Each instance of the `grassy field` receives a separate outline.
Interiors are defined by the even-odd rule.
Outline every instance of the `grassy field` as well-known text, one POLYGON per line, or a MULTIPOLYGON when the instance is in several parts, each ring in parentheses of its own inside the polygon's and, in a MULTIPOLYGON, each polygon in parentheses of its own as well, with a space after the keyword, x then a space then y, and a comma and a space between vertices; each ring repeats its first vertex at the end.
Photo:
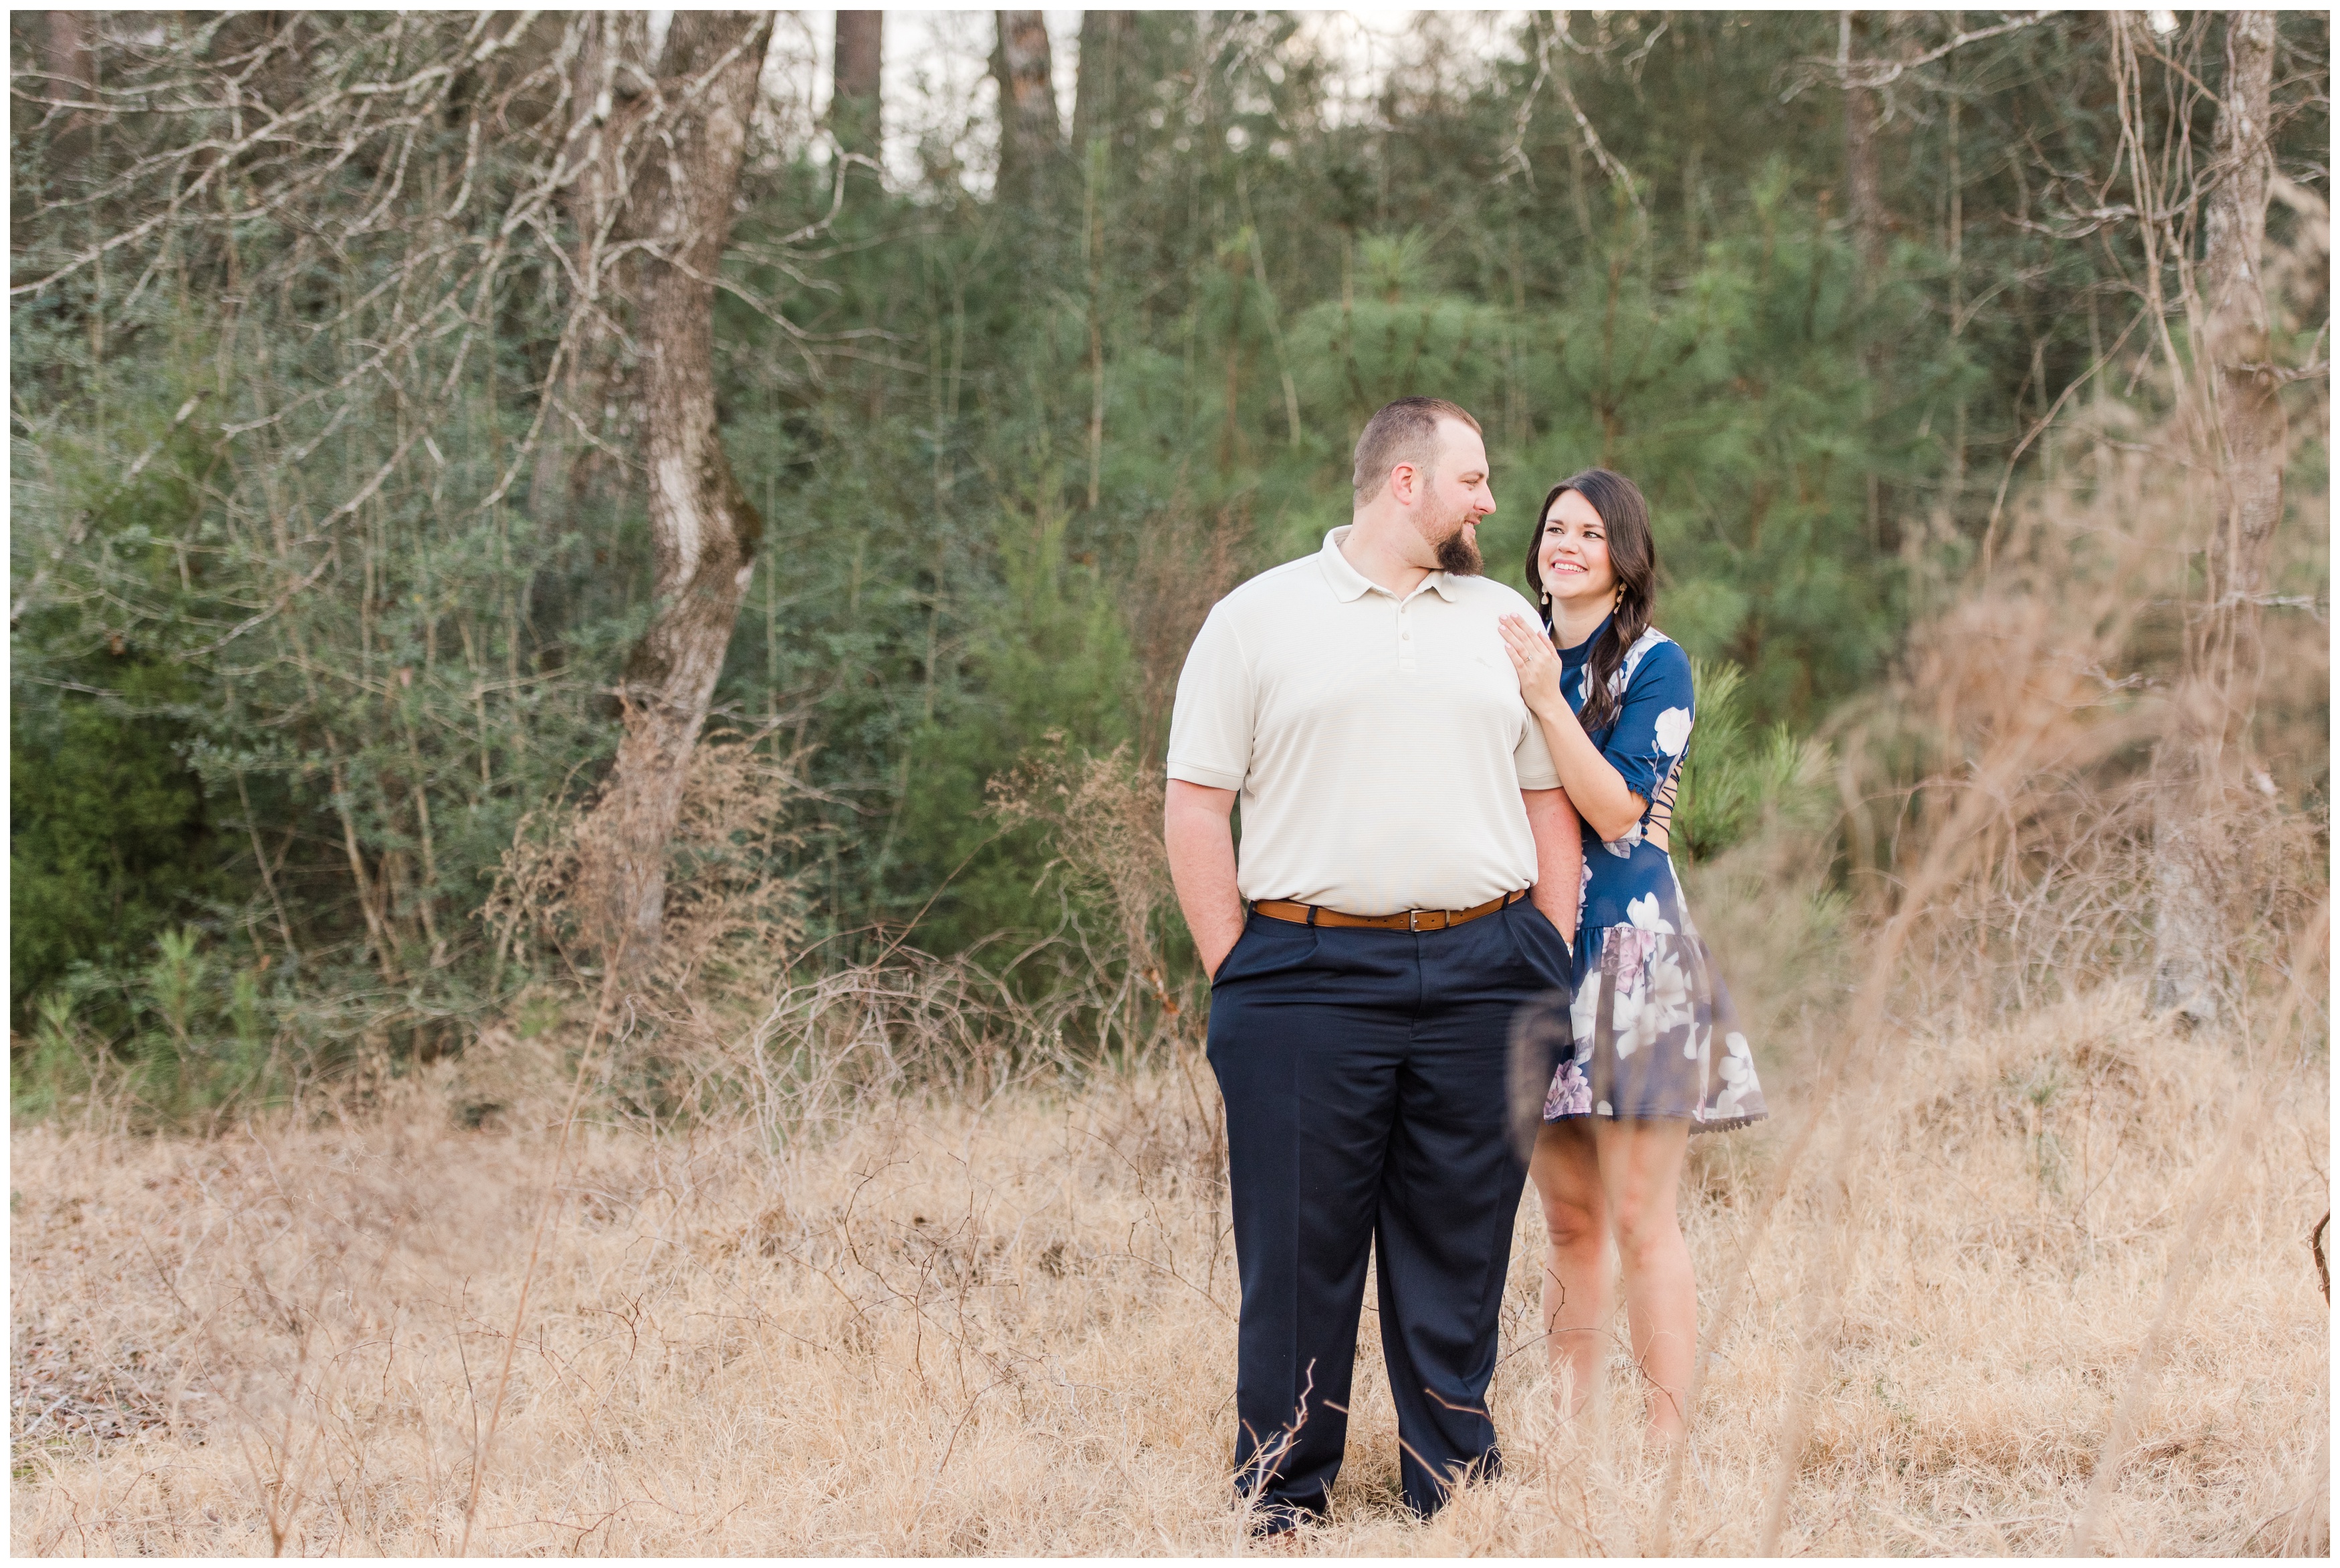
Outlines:
MULTIPOLYGON (((571 1151, 484 1468, 479 1459, 550 1158, 560 1096, 548 1089, 482 1131, 461 1128, 454 1078, 412 1086, 363 1119, 258 1127, 209 1141, 20 1126, 12 1143, 12 1550, 18 1553, 453 1553, 478 1480, 470 1550, 500 1553, 1234 1553, 1243 1543, 1226 1498, 1236 1293, 1215 1087, 1199 1060, 1173 1060, 1067 1092, 1012 1089, 980 1107, 887 1096, 838 1138, 779 1147, 752 1125, 590 1126, 571 1151)), ((2327 1202, 2329 1084, 2321 1054, 2181 1036, 2145 1019, 2139 995, 2116 986, 2020 1014, 2006 1028, 1897 1040, 1882 1076, 1838 1098, 1774 1208, 1762 1201, 1804 1113, 1794 1075, 1774 1069, 1775 1122, 1695 1145, 1686 1211, 1708 1325, 1731 1295, 1667 1534, 1674 1551, 1752 1553, 1791 1433, 1798 1433, 1780 1547, 1816 1554, 2056 1553, 2104 1463, 2118 1467, 2092 1546, 2120 1554, 2328 1551, 2328 1316, 2305 1238, 2327 1202)), ((1654 1545, 1667 1467, 1639 1438, 1628 1365, 1582 1427, 1555 1422, 1533 1321, 1538 1240, 1532 1202, 1521 1210, 1494 1403, 1510 1470, 1424 1525, 1399 1512, 1395 1437, 1369 1307, 1350 1450, 1331 1522, 1304 1542, 1322 1554, 1631 1553, 1654 1545)))

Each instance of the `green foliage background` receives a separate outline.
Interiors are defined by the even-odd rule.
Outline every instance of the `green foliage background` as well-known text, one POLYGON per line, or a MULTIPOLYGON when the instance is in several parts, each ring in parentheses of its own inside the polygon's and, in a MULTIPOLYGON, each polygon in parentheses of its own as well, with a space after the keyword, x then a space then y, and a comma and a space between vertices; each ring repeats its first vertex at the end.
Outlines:
MULTIPOLYGON (((1720 850, 1800 777, 1800 738, 1890 659, 1916 595, 1963 565, 2018 444, 2136 312, 2145 260, 2117 224, 2086 229, 2079 172, 2110 168, 2115 113, 2104 19, 2061 15, 1961 50, 1884 98, 1884 265, 1866 268, 1847 216, 1842 93, 1810 64, 1836 52, 1835 14, 1580 14, 1572 49, 1537 15, 1490 74, 1445 51, 1433 27, 1363 123, 1328 113, 1326 74, 1288 15, 1143 13, 1090 25, 1073 143, 1027 206, 972 194, 945 155, 900 190, 856 174, 818 248, 778 266, 779 242, 828 212, 836 185, 823 149, 798 142, 753 151, 729 271, 788 321, 722 296, 717 325, 726 445, 769 528, 717 697, 719 720, 805 757, 803 880, 828 958, 867 955, 917 918, 916 943, 947 952, 1056 918, 1035 889, 1048 852, 1029 829, 1002 835, 984 811, 985 784, 1047 739, 1158 761, 1177 663, 1209 597, 1346 521, 1348 446, 1370 409, 1403 392, 1455 398, 1486 421, 1501 509, 1482 533, 1492 569, 1514 581, 1534 503, 1557 478, 1597 461, 1635 476, 1652 499, 1661 560, 1659 624, 1690 647, 1719 696, 1684 814, 1692 852, 1720 850), (1593 161, 1541 53, 1632 180, 1630 192, 1593 161)), ((351 313, 400 260, 386 242, 314 249, 258 223, 14 300, 11 569, 51 582, 12 630, 11 1010, 24 1050, 67 1015, 168 1066, 208 1049, 245 1061, 272 1037, 441 1050, 526 982, 477 916, 523 812, 590 788, 617 740, 604 692, 648 609, 640 478, 617 458, 579 450, 490 500, 549 358, 553 313, 517 265, 474 345, 423 344, 450 391, 428 419, 382 399, 329 429, 323 409, 241 442, 223 428, 342 378, 366 346, 351 313), (271 298, 239 298, 233 281, 269 256, 290 283, 271 298), (349 518, 333 511, 385 458, 395 477, 349 518)), ((19 76, 15 182, 21 281, 96 232, 43 202, 88 186, 19 76)), ((2325 194, 2327 19, 2286 13, 2280 76, 2313 84, 2276 132, 2287 176, 2325 194)), ((302 20, 317 49, 382 47, 365 18, 302 20)))

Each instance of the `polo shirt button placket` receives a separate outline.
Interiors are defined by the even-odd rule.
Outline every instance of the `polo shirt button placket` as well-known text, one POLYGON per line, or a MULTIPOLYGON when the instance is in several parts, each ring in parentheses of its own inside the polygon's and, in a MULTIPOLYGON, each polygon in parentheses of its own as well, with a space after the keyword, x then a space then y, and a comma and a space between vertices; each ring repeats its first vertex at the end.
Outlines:
POLYGON ((1402 672, 1413 673, 1416 667, 1409 617, 1406 604, 1400 603, 1397 612, 1399 640, 1400 667, 1402 672))

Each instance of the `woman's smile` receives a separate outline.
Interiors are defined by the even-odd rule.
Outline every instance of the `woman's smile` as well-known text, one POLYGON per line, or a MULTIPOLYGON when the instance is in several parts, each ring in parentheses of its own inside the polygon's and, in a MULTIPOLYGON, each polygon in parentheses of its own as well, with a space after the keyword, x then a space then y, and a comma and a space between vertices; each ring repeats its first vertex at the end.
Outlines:
POLYGON ((1537 563, 1542 587, 1555 602, 1604 598, 1615 589, 1615 576, 1610 558, 1606 526, 1597 510, 1579 492, 1565 491, 1553 502, 1546 514, 1537 563))

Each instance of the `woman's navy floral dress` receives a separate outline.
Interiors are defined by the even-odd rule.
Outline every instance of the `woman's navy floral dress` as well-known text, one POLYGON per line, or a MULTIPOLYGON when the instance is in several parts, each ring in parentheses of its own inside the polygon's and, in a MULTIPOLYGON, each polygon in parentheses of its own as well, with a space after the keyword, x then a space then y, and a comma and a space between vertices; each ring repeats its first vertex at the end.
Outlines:
MULTIPOLYGON (((1690 919, 1669 852, 1648 836, 1653 819, 1661 831, 1671 819, 1674 790, 1691 730, 1695 707, 1690 660, 1680 646, 1653 628, 1641 633, 1611 681, 1621 699, 1614 721, 1588 733, 1632 794, 1651 804, 1620 839, 1606 843, 1584 826, 1582 892, 1571 1019, 1572 1053, 1559 1063, 1543 1107, 1546 1121, 1594 1115, 1617 1119, 1687 1119, 1693 1133, 1738 1128, 1767 1115, 1750 1049, 1709 952, 1690 919)), ((1587 659, 1608 623, 1579 646, 1562 650, 1562 692, 1580 715, 1587 702, 1587 659)))

